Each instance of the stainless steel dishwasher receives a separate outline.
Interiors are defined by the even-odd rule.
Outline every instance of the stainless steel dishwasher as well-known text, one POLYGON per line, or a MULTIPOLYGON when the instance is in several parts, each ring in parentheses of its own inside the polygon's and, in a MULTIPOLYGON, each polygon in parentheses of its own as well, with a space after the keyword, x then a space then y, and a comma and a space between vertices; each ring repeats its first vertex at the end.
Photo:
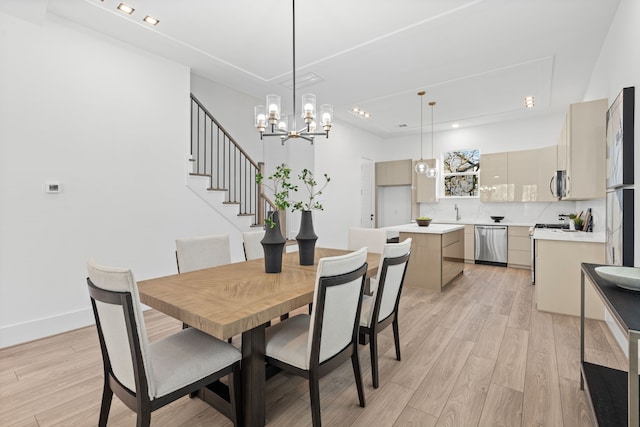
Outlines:
POLYGON ((475 263, 480 264, 485 264, 503 266, 507 267, 507 249, 508 241, 507 226, 497 225, 475 225, 475 263))

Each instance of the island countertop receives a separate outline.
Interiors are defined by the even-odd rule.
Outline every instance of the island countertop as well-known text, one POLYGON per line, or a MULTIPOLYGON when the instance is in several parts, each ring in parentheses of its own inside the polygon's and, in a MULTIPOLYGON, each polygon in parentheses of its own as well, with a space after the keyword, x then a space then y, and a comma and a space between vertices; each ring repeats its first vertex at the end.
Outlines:
POLYGON ((399 232, 410 233, 438 234, 444 234, 455 231, 459 230, 464 229, 464 225, 460 224, 433 224, 433 223, 426 227, 418 226, 417 223, 406 224, 386 227, 388 231, 399 233, 399 232))

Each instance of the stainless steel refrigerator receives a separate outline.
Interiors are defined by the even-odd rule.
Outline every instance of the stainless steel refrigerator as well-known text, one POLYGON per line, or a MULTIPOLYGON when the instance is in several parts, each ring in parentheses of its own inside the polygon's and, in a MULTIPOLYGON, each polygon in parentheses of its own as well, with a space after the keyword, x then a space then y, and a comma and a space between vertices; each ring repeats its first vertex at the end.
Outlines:
POLYGON ((607 190, 606 199, 606 263, 615 265, 634 266, 634 119, 634 86, 622 90, 611 105, 607 112, 606 139, 607 190))

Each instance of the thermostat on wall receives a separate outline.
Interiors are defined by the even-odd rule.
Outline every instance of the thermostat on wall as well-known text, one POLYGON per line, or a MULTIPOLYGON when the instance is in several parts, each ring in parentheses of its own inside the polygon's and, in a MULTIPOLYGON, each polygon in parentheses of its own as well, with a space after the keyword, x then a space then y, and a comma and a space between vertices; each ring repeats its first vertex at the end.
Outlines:
POLYGON ((57 182, 47 182, 45 186, 45 192, 48 193, 60 193, 62 189, 60 184, 57 182))

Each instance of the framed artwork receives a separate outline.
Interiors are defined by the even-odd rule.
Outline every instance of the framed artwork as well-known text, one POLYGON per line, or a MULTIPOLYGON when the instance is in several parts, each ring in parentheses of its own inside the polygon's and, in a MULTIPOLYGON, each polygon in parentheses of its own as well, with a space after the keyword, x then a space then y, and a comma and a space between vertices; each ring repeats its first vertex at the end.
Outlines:
POLYGON ((629 87, 623 89, 613 102, 607 112, 606 119, 606 183, 608 189, 614 189, 620 187, 634 184, 634 97, 635 87, 629 87))
POLYGON ((480 152, 476 149, 470 150, 462 150, 446 152, 443 156, 443 173, 444 197, 478 197, 479 185, 480 152))

